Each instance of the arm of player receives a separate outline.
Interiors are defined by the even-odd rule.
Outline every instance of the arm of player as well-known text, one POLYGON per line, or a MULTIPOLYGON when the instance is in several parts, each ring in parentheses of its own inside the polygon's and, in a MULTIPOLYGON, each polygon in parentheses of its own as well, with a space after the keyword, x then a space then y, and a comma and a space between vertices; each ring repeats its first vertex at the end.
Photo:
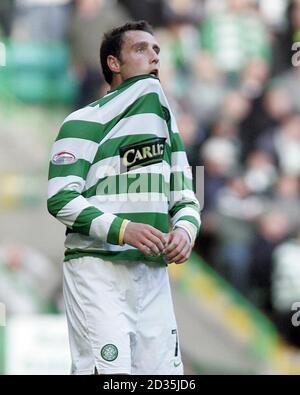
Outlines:
POLYGON ((170 194, 169 213, 173 230, 177 228, 181 228, 188 234, 192 247, 199 231, 201 222, 200 217, 200 206, 197 198, 193 190, 192 177, 192 173, 188 163, 187 157, 182 142, 178 133, 173 135, 172 156, 172 162, 170 180, 170 194))
POLYGON ((164 109, 165 118, 168 126, 171 144, 171 163, 170 186, 170 190, 169 213, 173 230, 169 235, 169 245, 167 251, 167 258, 169 261, 173 259, 175 262, 180 263, 187 259, 190 254, 200 227, 200 206, 193 190, 192 173, 188 161, 184 146, 182 142, 176 121, 161 87, 159 93, 161 102, 164 109), (180 227, 181 231, 178 230, 180 227))
POLYGON ((103 212, 88 202, 84 195, 84 191, 86 183, 86 177, 95 157, 98 147, 97 137, 99 133, 97 127, 97 123, 86 122, 74 120, 70 121, 66 120, 63 124, 56 140, 52 148, 49 168, 48 185, 48 195, 47 206, 49 213, 69 228, 76 232, 96 238, 112 244, 123 244, 122 235, 122 229, 125 224, 125 220, 113 214, 103 212))
POLYGON ((171 150, 171 164, 170 187, 170 197, 169 212, 173 229, 179 227, 184 229, 189 235, 193 245, 200 228, 200 206, 193 190, 192 179, 192 173, 187 158, 184 145, 183 145, 175 118, 160 83, 156 78, 150 81, 151 88, 155 91, 159 98, 160 105, 167 125, 170 138, 171 150))

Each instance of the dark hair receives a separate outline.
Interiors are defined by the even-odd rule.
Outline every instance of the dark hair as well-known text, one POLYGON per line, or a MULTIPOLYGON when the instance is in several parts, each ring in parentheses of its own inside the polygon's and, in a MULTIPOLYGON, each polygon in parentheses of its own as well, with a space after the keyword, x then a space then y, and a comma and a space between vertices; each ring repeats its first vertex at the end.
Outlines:
POLYGON ((121 26, 113 29, 104 34, 104 35, 100 50, 100 60, 104 77, 107 83, 111 84, 113 76, 113 73, 110 69, 107 64, 107 58, 110 54, 120 59, 120 57, 123 41, 123 36, 125 32, 138 30, 147 32, 153 35, 153 31, 152 27, 148 22, 144 20, 139 20, 141 21, 128 22, 121 26))

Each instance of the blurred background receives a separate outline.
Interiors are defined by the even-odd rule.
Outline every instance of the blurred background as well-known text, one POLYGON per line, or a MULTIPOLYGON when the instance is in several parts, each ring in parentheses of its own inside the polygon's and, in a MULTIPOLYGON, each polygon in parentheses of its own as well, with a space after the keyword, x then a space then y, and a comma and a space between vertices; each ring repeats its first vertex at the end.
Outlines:
POLYGON ((66 115, 104 95, 108 88, 101 75, 99 63, 99 48, 102 34, 110 28, 132 19, 146 19, 152 24, 161 47, 161 81, 176 115, 191 165, 205 167, 202 227, 191 258, 187 264, 170 267, 175 306, 181 338, 181 345, 187 374, 300 374, 300 313, 300 193, 300 58, 297 54, 300 40, 300 0, 0 0, 0 301, 6 307, 6 326, 0 326, 0 374, 69 374, 70 361, 62 295, 61 272, 64 247, 64 228, 46 212, 47 173, 50 148, 66 115))

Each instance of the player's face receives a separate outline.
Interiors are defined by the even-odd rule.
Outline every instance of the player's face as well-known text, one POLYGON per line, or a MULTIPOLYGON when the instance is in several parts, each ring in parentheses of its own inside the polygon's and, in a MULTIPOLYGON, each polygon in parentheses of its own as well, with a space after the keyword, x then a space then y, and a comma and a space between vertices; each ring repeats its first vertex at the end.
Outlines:
POLYGON ((144 74, 152 74, 158 77, 159 73, 159 56, 160 48, 155 38, 150 33, 142 31, 129 31, 124 33, 120 61, 120 76, 122 81, 132 77, 144 74))

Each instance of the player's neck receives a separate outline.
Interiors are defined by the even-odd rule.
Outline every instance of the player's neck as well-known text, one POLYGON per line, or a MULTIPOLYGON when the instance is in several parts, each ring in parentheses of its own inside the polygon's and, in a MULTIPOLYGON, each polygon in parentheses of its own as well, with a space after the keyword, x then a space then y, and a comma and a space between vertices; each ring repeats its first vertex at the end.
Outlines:
POLYGON ((119 74, 115 74, 113 77, 111 85, 111 90, 114 90, 125 81, 123 79, 119 74))

